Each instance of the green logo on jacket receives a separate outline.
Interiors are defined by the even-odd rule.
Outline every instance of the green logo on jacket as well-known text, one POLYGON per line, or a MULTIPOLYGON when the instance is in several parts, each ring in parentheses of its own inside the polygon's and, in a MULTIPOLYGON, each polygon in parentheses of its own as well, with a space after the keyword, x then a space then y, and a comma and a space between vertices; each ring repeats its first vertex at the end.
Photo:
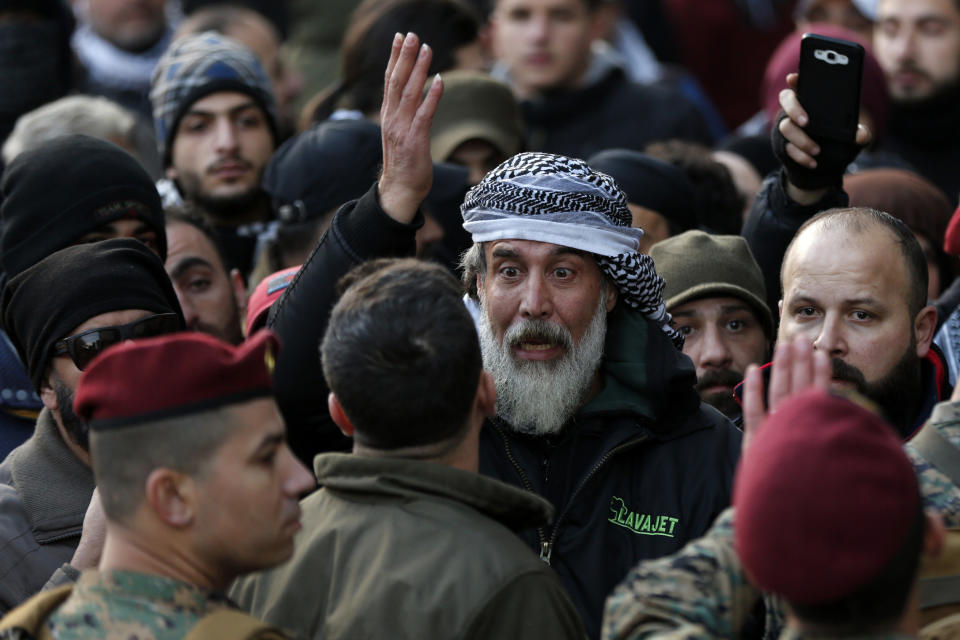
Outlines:
POLYGON ((611 517, 607 520, 614 524, 625 528, 638 535, 650 535, 670 537, 674 537, 674 530, 679 518, 660 515, 652 515, 631 511, 620 497, 612 496, 610 502, 611 517))

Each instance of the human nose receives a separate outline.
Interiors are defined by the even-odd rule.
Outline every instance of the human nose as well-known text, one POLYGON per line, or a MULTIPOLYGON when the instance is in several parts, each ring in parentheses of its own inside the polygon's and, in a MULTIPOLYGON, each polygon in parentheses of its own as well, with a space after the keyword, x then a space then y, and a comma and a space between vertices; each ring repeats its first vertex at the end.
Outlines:
POLYGON ((813 346, 815 350, 823 352, 832 357, 841 357, 847 353, 847 347, 843 330, 840 319, 836 317, 831 317, 827 316, 821 325, 818 333, 813 342, 813 346))
POLYGON ((539 15, 532 18, 530 22, 530 36, 533 41, 541 43, 545 42, 549 39, 550 29, 550 22, 548 17, 543 15, 539 15))
POLYGON ((733 360, 729 349, 719 329, 715 326, 708 326, 703 332, 700 337, 700 359, 699 367, 708 368, 713 368, 717 369, 728 368, 733 360))
POLYGON ((222 118, 217 121, 215 130, 216 134, 215 144, 217 151, 221 153, 230 152, 236 150, 238 146, 238 140, 235 128, 232 122, 227 118, 222 118))
POLYGON ((542 277, 535 274, 527 278, 523 285, 522 295, 519 312, 524 319, 545 319, 551 316, 553 312, 552 299, 546 282, 542 277))
POLYGON ((286 480, 284 484, 285 491, 288 496, 294 497, 298 497, 311 490, 315 487, 315 482, 314 477, 292 452, 287 445, 284 445, 282 454, 285 459, 285 466, 286 480))

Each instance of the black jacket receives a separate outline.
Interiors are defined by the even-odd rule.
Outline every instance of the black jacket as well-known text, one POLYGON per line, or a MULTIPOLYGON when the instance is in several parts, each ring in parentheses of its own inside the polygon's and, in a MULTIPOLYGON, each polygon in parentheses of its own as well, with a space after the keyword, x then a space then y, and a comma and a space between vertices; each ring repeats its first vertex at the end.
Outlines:
POLYGON ((481 435, 481 472, 532 491, 550 500, 559 513, 554 525, 526 531, 525 538, 557 571, 592 637, 598 637, 605 598, 638 561, 674 553, 689 541, 702 535, 730 500, 733 473, 739 454, 741 434, 722 414, 701 402, 693 388, 695 374, 692 362, 672 345, 662 332, 637 313, 619 307, 610 315, 603 368, 604 388, 556 438, 532 437, 516 434, 502 420, 489 421, 481 435))
POLYGON ((545 92, 535 99, 522 101, 520 105, 527 127, 527 141, 530 150, 554 153, 584 159, 604 149, 619 148, 641 150, 651 142, 673 139, 682 139, 711 145, 713 141, 708 127, 694 104, 680 92, 666 86, 637 84, 630 81, 619 68, 611 67, 598 81, 575 91, 561 90, 545 92))
POLYGON ((352 442, 342 434, 330 418, 327 405, 328 388, 320 364, 319 345, 326 329, 330 313, 337 299, 336 282, 355 265, 373 258, 412 256, 415 252, 415 232, 424 222, 419 211, 411 225, 403 225, 390 218, 379 205, 377 189, 375 184, 364 196, 343 206, 335 215, 328 230, 283 295, 271 308, 266 325, 279 335, 282 347, 277 355, 274 381, 277 400, 286 422, 290 446, 300 459, 311 467, 315 454, 326 451, 349 450, 352 442))
POLYGON ((848 206, 849 199, 845 191, 838 187, 829 189, 819 201, 811 205, 800 205, 788 197, 785 186, 785 174, 782 169, 767 177, 751 208, 741 234, 746 240, 763 274, 767 295, 767 301, 774 318, 779 318, 778 303, 781 297, 780 269, 786 250, 800 226, 819 212, 830 208, 848 206))

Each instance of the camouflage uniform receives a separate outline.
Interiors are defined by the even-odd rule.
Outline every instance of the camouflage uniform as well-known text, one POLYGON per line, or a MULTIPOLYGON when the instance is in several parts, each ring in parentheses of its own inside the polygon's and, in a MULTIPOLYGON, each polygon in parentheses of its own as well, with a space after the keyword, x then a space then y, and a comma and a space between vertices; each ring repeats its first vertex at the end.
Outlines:
POLYGON ((217 609, 232 606, 225 596, 169 578, 126 571, 111 571, 100 573, 90 571, 82 574, 69 597, 47 620, 47 629, 56 640, 128 640, 133 637, 142 640, 181 640, 203 616, 217 609))
MULTIPOLYGON (((610 595, 606 603, 602 630, 604 639, 657 637, 676 639, 718 637, 735 638, 759 599, 764 596, 767 609, 766 638, 777 638, 784 624, 783 603, 777 598, 764 594, 748 583, 733 546, 733 508, 722 513, 704 537, 689 544, 676 554, 653 561, 641 562, 610 595)), ((941 513, 948 527, 960 527, 960 489, 919 455, 910 445, 906 444, 905 449, 916 470, 925 506, 941 513)), ((960 403, 942 402, 936 406, 929 421, 952 444, 960 449, 960 403)), ((799 638, 792 632, 785 632, 780 638, 799 638)))

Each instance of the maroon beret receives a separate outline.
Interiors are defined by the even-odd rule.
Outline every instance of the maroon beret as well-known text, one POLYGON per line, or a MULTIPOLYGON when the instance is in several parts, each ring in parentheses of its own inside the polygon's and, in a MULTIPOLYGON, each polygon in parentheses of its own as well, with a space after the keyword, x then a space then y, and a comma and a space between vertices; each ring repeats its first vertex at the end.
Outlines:
POLYGON ((851 595, 877 577, 902 547, 921 509, 918 484, 911 464, 894 429, 873 412, 847 399, 819 390, 808 390, 787 401, 772 414, 755 436, 737 471, 734 487, 736 549, 749 580, 759 588, 784 597, 788 602, 811 605, 832 602, 851 595))
POLYGON ((262 330, 237 347, 201 332, 187 332, 128 342, 108 349, 98 356, 83 373, 75 393, 74 411, 95 430, 132 426, 144 422, 204 411, 273 394, 272 376, 274 360, 279 343, 274 333, 262 330))

